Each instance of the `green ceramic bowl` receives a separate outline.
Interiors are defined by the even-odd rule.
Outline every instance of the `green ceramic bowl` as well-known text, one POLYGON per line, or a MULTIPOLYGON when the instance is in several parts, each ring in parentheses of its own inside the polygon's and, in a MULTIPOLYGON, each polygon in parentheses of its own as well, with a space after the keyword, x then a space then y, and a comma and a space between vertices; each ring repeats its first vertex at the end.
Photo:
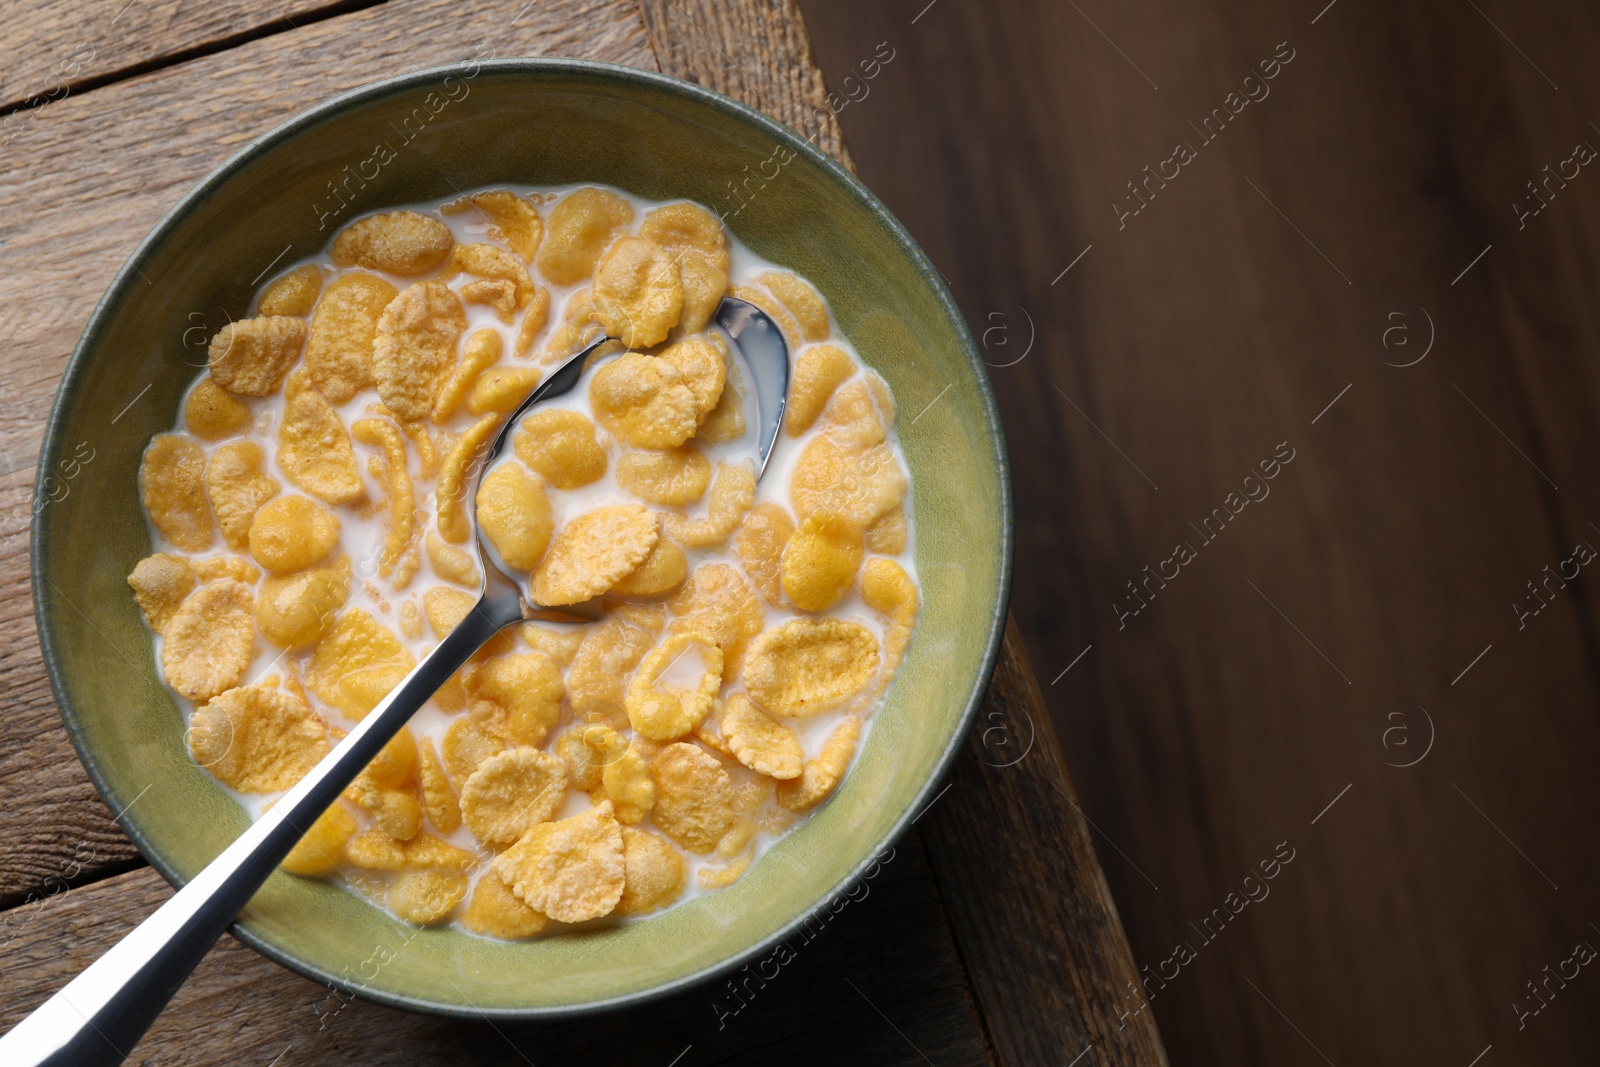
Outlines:
POLYGON ((469 1017, 525 1019, 593 1011, 668 993, 762 957, 847 886, 929 801, 975 714, 1001 640, 1010 577, 1011 516, 1006 454, 994 402, 974 342, 935 269, 889 212, 853 177, 785 126, 697 86, 623 67, 557 60, 511 60, 418 71, 353 92, 310 110, 245 148, 184 198, 139 247, 95 311, 67 369, 43 442, 33 536, 33 585, 43 654, 68 731, 98 791, 151 863, 175 884, 186 882, 246 827, 246 815, 186 756, 181 715, 157 679, 151 645, 124 578, 151 547, 136 491, 136 467, 149 437, 174 425, 181 394, 205 362, 205 340, 227 319, 245 314, 255 288, 276 266, 319 251, 344 220, 388 205, 433 200, 492 183, 609 183, 651 199, 690 198, 727 213, 726 224, 755 251, 817 282, 851 341, 892 386, 901 408, 900 433, 912 476, 923 611, 905 665, 844 785, 811 819, 781 840, 737 884, 641 922, 518 943, 493 942, 450 929, 412 929, 334 885, 276 873, 239 918, 237 936, 291 969, 394 1006, 469 1017))

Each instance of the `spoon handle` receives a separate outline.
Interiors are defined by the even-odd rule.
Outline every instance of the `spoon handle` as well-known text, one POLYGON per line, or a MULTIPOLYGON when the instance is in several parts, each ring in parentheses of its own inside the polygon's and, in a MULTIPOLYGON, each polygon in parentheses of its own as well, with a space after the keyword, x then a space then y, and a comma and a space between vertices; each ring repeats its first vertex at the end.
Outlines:
POLYGON ((393 691, 293 788, 185 886, 105 954, 0 1039, 0 1063, 10 1067, 120 1064, 212 945, 318 817, 436 690, 500 629, 523 616, 519 599, 512 595, 485 596, 464 619, 393 691))

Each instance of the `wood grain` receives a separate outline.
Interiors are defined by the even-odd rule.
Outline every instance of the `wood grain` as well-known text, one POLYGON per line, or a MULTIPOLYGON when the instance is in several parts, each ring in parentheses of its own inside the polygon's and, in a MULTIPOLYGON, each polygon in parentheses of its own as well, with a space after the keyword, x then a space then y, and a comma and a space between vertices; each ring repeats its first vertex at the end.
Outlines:
POLYGON ((302 0, 264 5, 238 0, 98 0, 70 6, 40 6, 20 0, 0 0, 0 24, 8 28, 0 47, 0 147, 14 144, 42 116, 27 113, 112 80, 208 51, 219 50, 258 36, 291 28, 380 0, 302 0), (23 109, 15 116, 2 114, 12 109, 23 109))
MULTIPOLYGON (((744 1006, 713 986, 600 1020, 533 1025, 455 1021, 397 1011, 337 993, 289 972, 227 936, 217 944, 138 1048, 133 1062, 189 1067, 224 1064, 315 1063, 407 1064, 444 1063, 501 1067, 524 1061, 543 1064, 587 1062, 653 1064, 764 1064, 803 1067, 829 1062, 972 1067, 989 1063, 921 845, 912 838, 888 857, 828 924, 799 946, 789 964, 748 980, 744 1006)), ((0 1004, 0 1031, 10 1027, 38 1002, 111 945, 172 892, 154 871, 146 868, 0 914, 0 958, 7 976, 0 1004)))
POLYGON ((737 4, 718 0, 639 0, 639 7, 663 72, 714 89, 783 121, 847 166, 851 163, 820 71, 816 66, 801 11, 795 0, 742 0, 737 4))
MULTIPOLYGON (((248 141, 307 107, 357 85, 410 69, 472 58, 484 42, 499 55, 540 54, 579 56, 655 68, 638 12, 628 0, 581 0, 561 6, 535 5, 518 12, 483 0, 396 0, 390 3, 279 34, 52 104, 7 155, 0 202, 0 332, 8 339, 0 358, 0 563, 0 587, 16 591, 0 603, 0 683, 8 697, 7 715, 0 719, 0 795, 28 801, 0 806, 0 841, 7 842, 0 870, 0 906, 23 899, 78 861, 80 841, 96 850, 82 874, 122 869, 136 854, 110 822, 65 738, 42 666, 26 587, 32 469, 56 382, 93 306, 137 241, 187 189, 248 141)), ((75 491, 92 492, 93 467, 75 491)))
POLYGON ((1590 940, 1600 861, 1588 847, 1600 812, 1600 653, 1592 574, 1548 586, 1547 605, 1521 629, 1511 605, 1600 527, 1600 307, 1600 183, 1592 166, 1538 191, 1546 206, 1523 224, 1512 208, 1582 141, 1600 148, 1600 76, 1591 59, 1600 11, 1577 3, 1176 3, 802 3, 830 83, 882 38, 900 48, 868 98, 839 114, 862 174, 931 253, 984 338, 1010 441, 1019 510, 1015 614, 1034 656, 1084 809, 1140 967, 1178 977, 1151 981, 1151 1006, 1174 1063, 1417 1063, 1494 1064, 1587 1063, 1600 1036, 1600 982, 1574 981, 1521 1029, 1513 1002, 1538 1006, 1526 986, 1590 940), (1286 440, 1297 457, 1213 542, 1193 529, 1286 440), (1193 129, 1282 43, 1296 56, 1212 141, 1193 129), (1297 857, 1215 937, 1198 931, 1244 884, 1283 842, 1297 857), (1187 540, 1199 554, 1140 603, 1128 589, 1187 540), (1198 158, 1143 187, 1178 141, 1192 143, 1198 158), (1179 970, 1168 962, 1182 943, 1198 954, 1179 970))

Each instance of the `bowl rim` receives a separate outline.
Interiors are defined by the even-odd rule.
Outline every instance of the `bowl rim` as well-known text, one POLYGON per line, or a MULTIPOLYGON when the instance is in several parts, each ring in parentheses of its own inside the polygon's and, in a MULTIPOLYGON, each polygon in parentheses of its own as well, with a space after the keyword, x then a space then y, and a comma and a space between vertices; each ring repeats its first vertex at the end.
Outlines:
MULTIPOLYGON (((1000 521, 998 593, 980 666, 961 715, 925 783, 871 852, 815 903, 768 936, 696 972, 650 988, 603 999, 562 1005, 480 1009, 375 989, 355 983, 284 952, 236 920, 228 932, 265 957, 310 980, 389 1007, 443 1017, 515 1022, 550 1021, 591 1016, 659 1001, 700 986, 768 954, 853 885, 939 797, 930 795, 949 773, 958 747, 967 739, 994 670, 1005 633, 1013 575, 1014 537, 1010 464, 996 398, 982 358, 965 319, 938 270, 900 222, 855 175, 797 131, 759 111, 703 86, 653 71, 602 61, 549 57, 520 57, 469 60, 420 68, 362 85, 300 112, 252 140, 207 175, 166 212, 119 269, 94 308, 64 370, 46 422, 35 479, 34 499, 39 500, 60 444, 64 416, 88 375, 88 355, 143 263, 196 205, 262 155, 296 134, 351 107, 424 85, 469 65, 490 76, 563 76, 594 84, 626 82, 720 112, 756 126, 828 173, 885 227, 931 289, 956 331, 974 374, 989 433, 995 445, 1000 521)), ((185 882, 134 823, 91 753, 67 692, 43 586, 51 541, 43 516, 48 509, 36 508, 30 523, 30 583, 42 659, 63 724, 84 769, 121 829, 169 884, 180 889, 185 882)))

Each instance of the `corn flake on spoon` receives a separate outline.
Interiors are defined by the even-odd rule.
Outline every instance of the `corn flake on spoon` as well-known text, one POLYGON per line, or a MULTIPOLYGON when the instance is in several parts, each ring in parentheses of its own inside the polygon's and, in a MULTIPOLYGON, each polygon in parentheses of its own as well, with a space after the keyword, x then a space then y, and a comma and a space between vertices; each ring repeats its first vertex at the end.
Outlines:
MULTIPOLYGON (((505 626, 550 613, 532 600, 526 576, 501 568, 498 554, 479 528, 476 533, 487 582, 479 601, 456 628, 314 768, 172 898, 0 1040, 0 1064, 17 1067, 121 1063, 207 951, 310 827, 435 691, 505 626)), ((725 297, 713 318, 745 359, 758 409, 756 478, 763 473, 782 421, 789 383, 789 354, 781 330, 763 311, 748 302, 725 297)), ((604 337, 563 362, 507 419, 478 466, 478 481, 502 453, 515 425, 532 406, 573 391, 591 362, 622 349, 616 341, 604 337)), ((587 604, 560 609, 566 617, 590 618, 596 613, 587 604)))

